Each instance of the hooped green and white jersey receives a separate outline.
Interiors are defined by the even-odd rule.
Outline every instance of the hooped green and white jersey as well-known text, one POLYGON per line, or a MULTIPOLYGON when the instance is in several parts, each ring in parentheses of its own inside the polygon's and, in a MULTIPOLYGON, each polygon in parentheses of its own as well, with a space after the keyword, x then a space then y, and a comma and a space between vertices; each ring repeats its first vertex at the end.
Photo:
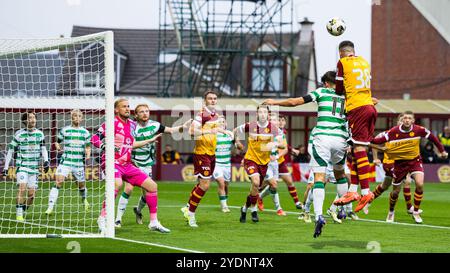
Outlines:
POLYGON ((62 128, 59 132, 58 137, 58 142, 62 143, 64 147, 63 150, 63 154, 61 158, 60 165, 69 166, 67 167, 84 168, 85 150, 86 146, 90 146, 90 141, 91 135, 88 130, 83 127, 66 126, 62 128))
POLYGON ((328 88, 319 88, 309 94, 312 98, 313 101, 317 102, 318 106, 318 115, 317 124, 314 130, 314 135, 323 135, 341 137, 347 140, 349 136, 346 123, 345 106, 345 97, 342 95, 337 95, 334 89, 328 88))
POLYGON ((42 157, 41 154, 41 148, 45 143, 45 137, 42 131, 35 129, 31 131, 24 129, 19 129, 15 134, 12 140, 9 145, 9 149, 15 149, 17 152, 16 163, 16 167, 25 172, 31 174, 39 174, 39 164, 42 157))
MULTIPOLYGON (((278 129, 278 134, 277 138, 278 138, 283 142, 281 143, 280 143, 281 145, 284 142, 286 142, 286 137, 282 129, 278 129)), ((271 156, 277 156, 279 154, 279 150, 278 147, 273 147, 275 148, 272 148, 271 152, 271 156)))
MULTIPOLYGON (((156 148, 154 143, 151 143, 139 148, 137 148, 132 150, 132 160, 134 164, 138 167, 152 167, 155 163, 155 158, 156 148)), ((137 122, 135 130, 132 133, 136 141, 142 141, 153 138, 156 135, 165 131, 165 127, 158 122, 152 120, 148 120, 144 126, 137 122)))
POLYGON ((215 151, 216 165, 227 166, 231 166, 231 151, 233 143, 233 139, 230 135, 226 134, 218 133, 216 136, 216 149, 215 151))

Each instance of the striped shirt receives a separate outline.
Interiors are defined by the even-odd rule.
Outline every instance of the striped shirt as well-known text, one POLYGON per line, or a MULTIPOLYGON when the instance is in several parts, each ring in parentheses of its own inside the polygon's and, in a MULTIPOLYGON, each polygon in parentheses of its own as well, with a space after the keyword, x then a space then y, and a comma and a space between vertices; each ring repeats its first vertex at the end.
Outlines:
POLYGON ((64 145, 64 151, 60 163, 61 165, 71 167, 82 168, 84 167, 85 151, 86 146, 90 146, 90 138, 91 136, 88 130, 83 127, 66 126, 62 128, 59 132, 58 137, 58 141, 64 145))
POLYGON ((334 89, 328 88, 318 88, 318 89, 310 93, 313 101, 317 102, 318 106, 318 117, 317 124, 314 131, 314 135, 323 135, 341 137, 347 140, 349 136, 346 123, 345 106, 345 100, 344 96, 335 94, 334 89))
POLYGON ((17 150, 16 165, 21 171, 31 174, 39 174, 39 165, 41 158, 41 147, 45 145, 45 137, 42 131, 35 129, 31 131, 24 129, 19 129, 15 134, 12 140, 9 145, 9 149, 13 149, 17 150))
MULTIPOLYGON (((152 167, 155 163, 155 154, 156 148, 154 143, 151 143, 139 148, 137 148, 132 150, 132 162, 138 167, 152 167)), ((137 123, 137 125, 133 132, 132 131, 135 141, 142 141, 153 138, 156 135, 164 132, 165 126, 161 125, 158 121, 148 120, 146 124, 142 126, 141 124, 137 123)))
POLYGON ((215 151, 216 165, 227 166, 231 166, 231 151, 233 143, 233 139, 230 135, 226 134, 218 133, 216 137, 216 149, 215 151))

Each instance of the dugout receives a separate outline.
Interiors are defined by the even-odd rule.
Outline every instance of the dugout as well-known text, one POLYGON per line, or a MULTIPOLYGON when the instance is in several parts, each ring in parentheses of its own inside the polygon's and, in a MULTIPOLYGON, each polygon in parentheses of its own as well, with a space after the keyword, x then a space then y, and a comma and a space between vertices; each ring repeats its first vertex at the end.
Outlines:
MULTIPOLYGON (((0 101, 0 138, 1 150, 5 151, 15 131, 21 127, 20 117, 21 113, 28 109, 32 109, 38 114, 37 127, 43 130, 47 144, 52 143, 49 147, 50 155, 53 164, 56 164, 56 154, 53 144, 56 140, 58 129, 70 124, 70 111, 75 108, 81 109, 85 115, 84 126, 93 134, 104 120, 104 111, 99 109, 103 108, 104 100, 100 98, 65 98, 61 97, 20 99, 21 106, 14 97, 2 97, 0 101)), ((416 122, 430 129, 436 134, 440 133, 445 125, 450 124, 450 100, 381 100, 377 106, 378 116, 376 127, 376 134, 395 125, 398 114, 406 110, 412 110, 416 115, 416 122)), ((202 107, 202 98, 160 98, 138 96, 129 98, 131 109, 142 103, 147 103, 151 109, 151 119, 158 121, 167 126, 174 126, 181 125, 184 121, 194 117, 194 113, 202 107)), ((309 131, 316 125, 317 106, 313 104, 308 104, 300 107, 291 108, 283 107, 272 107, 272 111, 277 111, 281 114, 287 116, 287 139, 291 146, 296 147, 301 144, 307 145, 309 131)), ((256 107, 261 103, 262 99, 242 99, 220 98, 217 111, 226 116, 228 128, 233 128, 247 121, 254 119, 256 107)), ((165 134, 157 144, 157 158, 160 160, 164 145, 169 144, 183 156, 184 160, 192 153, 195 141, 185 134, 172 137, 165 134)), ((160 165, 156 165, 156 179, 158 179, 161 173, 160 165)))

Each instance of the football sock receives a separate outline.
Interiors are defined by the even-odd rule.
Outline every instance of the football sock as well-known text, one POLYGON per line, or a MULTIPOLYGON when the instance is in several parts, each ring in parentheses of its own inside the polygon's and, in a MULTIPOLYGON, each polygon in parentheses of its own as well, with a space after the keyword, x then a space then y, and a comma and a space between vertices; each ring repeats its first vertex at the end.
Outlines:
POLYGON ((403 193, 406 205, 407 206, 407 210, 408 210, 412 207, 411 194, 411 189, 409 188, 403 188, 403 193))
POLYGON ((116 222, 122 220, 122 217, 125 211, 129 200, 129 196, 127 193, 123 192, 122 193, 119 199, 117 207, 116 219, 115 220, 116 222))
POLYGON ((357 163, 357 173, 359 182, 361 186, 361 191, 362 195, 364 195, 368 194, 370 175, 370 164, 367 156, 367 152, 364 150, 353 153, 357 163))
POLYGON ((295 204, 297 204, 299 201, 297 191, 295 186, 288 186, 288 189, 289 193, 293 199, 295 204))
POLYGON ((49 209, 53 209, 56 203, 59 193, 59 188, 55 186, 51 188, 49 195, 49 201, 48 205, 49 209))
POLYGON ((314 184, 313 191, 313 197, 314 211, 316 220, 318 220, 320 215, 322 215, 323 211, 323 204, 325 195, 324 184, 324 183, 320 181, 316 181, 314 184))
POLYGON ((395 209, 395 206, 398 199, 398 194, 394 194, 394 192, 391 192, 390 194, 389 209, 392 213, 395 209))
POLYGON ((269 191, 270 186, 268 184, 259 194, 259 195, 262 200, 265 196, 269 195, 270 192, 269 191))
POLYGON ((195 213, 196 210, 201 200, 205 194, 205 191, 200 188, 202 187, 198 186, 192 191, 192 195, 190 196, 189 203, 189 211, 193 213, 195 213))
POLYGON ((269 188, 269 191, 275 206, 275 210, 277 210, 281 209, 279 197, 279 195, 277 191, 277 189, 269 188))
POLYGON ((421 191, 417 189, 416 188, 414 195, 414 211, 417 212, 419 211, 420 206, 423 196, 423 191, 421 191))
POLYGON ((378 185, 377 186, 373 193, 374 193, 374 199, 376 199, 378 197, 385 191, 380 184, 378 185))
POLYGON ((308 193, 308 194, 305 205, 305 212, 310 212, 310 208, 313 202, 313 192, 312 194, 313 189, 311 188, 308 193))
POLYGON ((145 195, 141 195, 141 196, 138 203, 137 210, 138 213, 141 213, 142 209, 146 206, 146 203, 147 205, 145 195))
POLYGON ((227 207, 227 200, 228 196, 226 195, 219 195, 219 197, 220 203, 222 208, 227 207))
POLYGON ((150 220, 151 222, 157 220, 157 212, 158 198, 157 191, 153 191, 155 192, 148 192, 145 194, 146 202, 149 208, 150 214, 150 220))
POLYGON ((82 199, 83 202, 87 197, 87 191, 88 193, 87 187, 83 187, 85 188, 79 189, 79 192, 82 199))

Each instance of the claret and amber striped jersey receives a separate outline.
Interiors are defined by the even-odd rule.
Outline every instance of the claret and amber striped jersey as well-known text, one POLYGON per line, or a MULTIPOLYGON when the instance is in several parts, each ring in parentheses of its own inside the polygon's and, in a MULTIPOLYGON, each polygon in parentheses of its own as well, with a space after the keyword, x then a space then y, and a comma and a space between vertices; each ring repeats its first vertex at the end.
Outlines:
POLYGON ((343 85, 346 102, 346 111, 348 112, 356 108, 367 105, 373 105, 370 86, 371 80, 371 71, 369 63, 363 58, 359 56, 349 56, 340 59, 337 65, 337 69, 336 82, 337 80, 336 90, 338 94, 342 94, 340 89, 340 85, 338 81, 343 81, 343 85))
POLYGON ((420 156, 420 140, 422 137, 427 138, 434 143, 441 153, 444 151, 444 148, 437 138, 427 129, 421 126, 417 125, 412 125, 411 129, 407 131, 403 130, 400 125, 390 129, 390 130, 384 133, 380 137, 376 137, 372 142, 375 144, 380 144, 384 143, 389 142, 389 147, 386 152, 391 160, 397 161, 398 160, 411 160, 416 158, 420 156))
MULTIPOLYGON (((194 149, 194 154, 200 154, 214 155, 216 147, 216 134, 202 134, 195 137, 196 141, 194 149)), ((218 114, 215 112, 211 111, 205 106, 196 116, 193 122, 199 124, 202 130, 208 130, 219 127, 218 114)))
POLYGON ((270 161, 270 157, 271 151, 264 149, 269 142, 273 142, 275 137, 278 136, 278 128, 268 121, 265 126, 259 126, 257 122, 253 121, 254 122, 246 123, 238 127, 239 133, 248 133, 248 148, 244 158, 252 161, 259 165, 267 165, 270 161))
MULTIPOLYGON (((383 164, 390 164, 394 163, 394 160, 390 159, 388 154, 387 151, 390 147, 391 146, 390 142, 386 142, 384 145, 384 146, 386 149, 386 151, 384 151, 383 158, 383 164)), ((382 137, 384 134, 388 132, 389 131, 384 131, 386 132, 382 132, 377 135, 376 138, 378 137, 382 137)))

